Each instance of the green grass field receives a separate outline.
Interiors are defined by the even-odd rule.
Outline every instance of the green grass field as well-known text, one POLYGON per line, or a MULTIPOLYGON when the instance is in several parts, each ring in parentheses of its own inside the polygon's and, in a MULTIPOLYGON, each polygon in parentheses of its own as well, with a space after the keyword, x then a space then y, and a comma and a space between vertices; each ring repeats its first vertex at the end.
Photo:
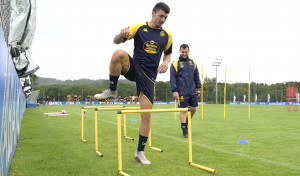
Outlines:
MULTIPOLYGON (((248 106, 240 105, 227 105, 226 121, 223 117, 223 105, 204 105, 204 120, 201 120, 201 104, 192 121, 193 162, 218 170, 218 176, 259 176, 274 175, 283 176, 300 175, 300 109, 296 112, 286 112, 286 106, 275 106, 255 105, 251 106, 251 119, 248 118, 248 106), (250 144, 238 144, 241 139, 248 140, 250 144)), ((9 170, 9 176, 63 176, 67 175, 100 176, 118 175, 117 138, 117 128, 116 111, 98 112, 99 150, 105 157, 100 157, 95 153, 94 124, 94 111, 89 109, 85 115, 85 138, 89 142, 84 144, 81 140, 81 105, 62 105, 60 106, 42 106, 35 109, 26 109, 22 124, 19 142, 9 170), (41 114, 48 112, 58 112, 65 109, 70 117, 46 117, 41 114)), ((137 147, 140 118, 139 114, 127 114, 127 135, 136 138, 132 141, 122 138, 123 162, 123 171, 134 176, 158 176, 175 175, 184 176, 209 175, 213 174, 191 166, 188 162, 188 139, 182 138, 182 132, 180 128, 179 113, 175 122, 173 113, 152 113, 152 146, 163 149, 163 154, 145 147, 146 157, 151 161, 151 165, 145 166, 135 161, 133 157, 137 147), (136 122, 131 121, 136 118, 136 122)), ((174 105, 155 105, 154 108, 174 108, 174 105)))

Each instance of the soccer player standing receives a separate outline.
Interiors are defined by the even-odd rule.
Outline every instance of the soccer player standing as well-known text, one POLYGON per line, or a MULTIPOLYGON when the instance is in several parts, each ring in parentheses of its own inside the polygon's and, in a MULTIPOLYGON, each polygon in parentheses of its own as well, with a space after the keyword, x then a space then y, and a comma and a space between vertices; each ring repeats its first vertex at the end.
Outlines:
MULTIPOLYGON (((172 50, 172 37, 171 33, 162 27, 166 20, 171 9, 164 3, 160 2, 155 5, 152 11, 152 17, 150 22, 147 22, 135 24, 127 28, 123 28, 119 34, 115 36, 114 41, 115 44, 119 44, 134 38, 134 53, 132 58, 128 53, 122 50, 118 50, 113 53, 110 64, 110 89, 106 90, 102 93, 94 96, 97 100, 112 98, 116 98, 117 94, 117 84, 119 77, 121 74, 130 81, 135 81, 141 109, 152 109, 154 98, 154 90, 156 78, 158 73, 164 73, 167 71, 171 56, 172 50), (163 52, 164 53, 163 62, 160 66, 159 64, 163 52)), ((150 129, 151 121, 151 113, 141 113, 141 122, 139 132, 139 141, 137 150, 135 154, 135 159, 143 164, 151 164, 144 155, 145 144, 147 141, 150 129)))
MULTIPOLYGON (((173 98, 178 99, 179 105, 180 108, 184 108, 191 107, 191 112, 192 118, 195 113, 198 105, 197 96, 200 96, 200 92, 201 84, 198 69, 195 61, 188 57, 190 52, 188 44, 182 44, 180 47, 180 57, 174 61, 171 65, 170 72, 170 78, 171 86, 173 94, 173 98)), ((186 112, 180 112, 180 116, 181 126, 183 133, 183 138, 188 138, 187 123, 186 112)))

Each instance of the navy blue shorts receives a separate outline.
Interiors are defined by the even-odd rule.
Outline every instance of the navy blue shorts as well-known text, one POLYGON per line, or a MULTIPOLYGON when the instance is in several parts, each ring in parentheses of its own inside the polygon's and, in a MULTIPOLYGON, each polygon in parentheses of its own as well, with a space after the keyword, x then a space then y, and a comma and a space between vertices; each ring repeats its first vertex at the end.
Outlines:
POLYGON ((129 65, 129 70, 125 73, 120 73, 127 79, 131 81, 135 81, 136 82, 137 96, 139 97, 141 92, 146 96, 149 101, 150 101, 152 105, 154 101, 154 92, 155 82, 152 80, 150 78, 142 69, 139 65, 134 62, 130 55, 128 55, 130 64, 129 65))
POLYGON ((197 96, 196 94, 194 95, 186 95, 180 96, 180 103, 179 107, 182 108, 186 108, 190 106, 191 107, 197 107, 198 105, 197 96))

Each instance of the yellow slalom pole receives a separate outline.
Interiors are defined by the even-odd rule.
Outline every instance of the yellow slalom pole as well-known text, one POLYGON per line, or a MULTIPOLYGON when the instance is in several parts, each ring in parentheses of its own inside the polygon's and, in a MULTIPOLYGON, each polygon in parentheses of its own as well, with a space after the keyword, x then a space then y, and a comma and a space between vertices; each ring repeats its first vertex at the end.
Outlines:
POLYGON ((97 115, 97 111, 94 112, 95 116, 95 151, 98 156, 103 157, 103 156, 98 150, 98 130, 97 115))
POLYGON ((203 115, 204 117, 203 113, 204 115, 203 110, 204 110, 203 105, 204 107, 203 102, 203 88, 204 90, 203 86, 204 88, 203 82, 204 84, 203 77, 203 66, 202 64, 201 75, 201 95, 202 109, 202 121, 203 119, 203 115))
POLYGON ((95 127, 95 151, 98 151, 98 132, 97 127, 98 129, 97 120, 97 111, 94 112, 95 127))
MULTIPOLYGON (((174 118, 176 121, 176 112, 174 112, 174 118)), ((174 106, 175 110, 177 108, 176 105, 176 98, 175 101, 175 108, 174 106)))
POLYGON ((250 119, 250 66, 249 68, 249 82, 248 95, 249 93, 248 98, 248 103, 249 101, 248 107, 248 111, 249 121, 250 119))
POLYGON ((227 65, 225 68, 225 81, 224 94, 224 121, 226 117, 226 83, 227 69, 227 65))
POLYGON ((189 121, 188 126, 188 138, 189 152, 189 163, 192 163, 192 135, 191 120, 191 111, 188 111, 188 123, 189 121))

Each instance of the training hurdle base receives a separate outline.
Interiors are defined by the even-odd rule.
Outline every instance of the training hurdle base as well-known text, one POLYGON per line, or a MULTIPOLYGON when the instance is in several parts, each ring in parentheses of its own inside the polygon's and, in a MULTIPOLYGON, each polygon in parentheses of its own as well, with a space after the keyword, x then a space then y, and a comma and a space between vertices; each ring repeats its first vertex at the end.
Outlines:
POLYGON ((188 133, 189 139, 188 137, 189 153, 189 163, 190 165, 204 170, 215 174, 218 172, 214 169, 209 168, 192 162, 192 145, 191 118, 191 112, 189 108, 180 108, 176 109, 154 109, 134 110, 119 110, 117 113, 117 125, 118 131, 117 129, 118 135, 118 173, 124 176, 129 176, 129 174, 128 174, 123 171, 122 164, 122 152, 121 133, 121 114, 138 113, 145 113, 164 112, 188 112, 188 121, 190 122, 188 125, 188 133))
MULTIPOLYGON (((124 106, 120 106, 122 107, 118 107, 102 108, 103 107, 99 108, 95 108, 94 114, 95 118, 95 151, 98 156, 103 157, 103 153, 102 155, 99 151, 98 144, 98 111, 105 111, 120 110, 124 109, 125 110, 138 110, 141 108, 137 107, 127 107, 127 108, 124 106)), ((134 138, 126 136, 126 118, 124 115, 124 137, 127 139, 134 140, 134 138)))

